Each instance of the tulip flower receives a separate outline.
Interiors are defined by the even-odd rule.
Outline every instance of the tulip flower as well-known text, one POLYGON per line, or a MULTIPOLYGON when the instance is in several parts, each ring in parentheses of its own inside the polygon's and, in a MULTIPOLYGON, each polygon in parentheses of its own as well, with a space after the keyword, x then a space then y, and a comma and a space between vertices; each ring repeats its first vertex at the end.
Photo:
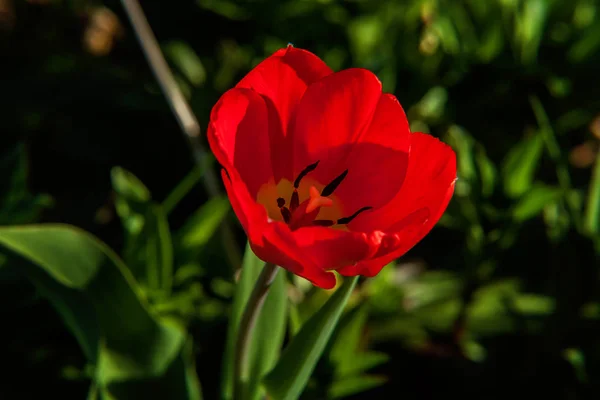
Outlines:
POLYGON ((432 136, 417 132, 411 133, 403 108, 393 95, 382 92, 382 84, 374 74, 365 69, 353 68, 334 73, 322 60, 308 51, 289 46, 279 50, 258 65, 235 86, 224 94, 212 110, 208 133, 209 144, 222 168, 222 178, 233 209, 247 234, 252 250, 262 260, 282 267, 322 288, 331 289, 336 283, 335 271, 344 276, 374 276, 387 264, 405 254, 429 232, 444 212, 453 194, 456 177, 456 156, 451 148, 432 136))

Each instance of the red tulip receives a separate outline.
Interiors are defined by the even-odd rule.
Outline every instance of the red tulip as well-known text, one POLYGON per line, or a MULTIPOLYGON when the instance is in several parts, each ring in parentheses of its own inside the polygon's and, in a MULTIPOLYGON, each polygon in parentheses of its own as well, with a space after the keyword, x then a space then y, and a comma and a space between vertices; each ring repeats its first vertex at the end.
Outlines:
POLYGON ((444 212, 453 193, 456 176, 456 158, 452 149, 432 136, 422 133, 411 133, 404 111, 395 96, 382 92, 381 83, 374 74, 364 69, 353 68, 334 73, 324 62, 310 52, 289 46, 278 51, 258 65, 232 89, 225 93, 212 110, 208 133, 210 147, 223 168, 222 177, 233 208, 248 236, 251 247, 259 258, 282 267, 324 289, 334 288, 336 281, 334 270, 345 276, 374 276, 387 264, 406 253, 428 233, 444 212))

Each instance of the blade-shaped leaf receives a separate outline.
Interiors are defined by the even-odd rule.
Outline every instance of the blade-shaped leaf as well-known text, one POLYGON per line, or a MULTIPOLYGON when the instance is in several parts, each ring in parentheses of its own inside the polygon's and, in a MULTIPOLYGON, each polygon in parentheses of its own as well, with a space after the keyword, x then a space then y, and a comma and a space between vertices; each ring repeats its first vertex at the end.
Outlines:
POLYGON ((475 141, 472 136, 467 133, 464 129, 456 125, 452 125, 448 131, 448 138, 449 144, 457 151, 457 168, 460 179, 471 183, 475 181, 477 173, 474 157, 473 147, 475 146, 475 141))
POLYGON ((492 195, 495 187, 496 181, 496 174, 497 174, 495 166, 491 160, 488 157, 483 146, 478 146, 475 155, 475 161, 477 165, 480 179, 481 189, 482 194, 484 197, 488 197, 492 195))
POLYGON ((266 377, 264 383, 270 396, 275 400, 286 400, 296 399, 300 396, 329 340, 336 326, 342 312, 356 284, 358 277, 344 279, 343 283, 329 299, 322 308, 315 313, 303 326, 287 347, 275 367, 266 377))
POLYGON ((144 184, 132 173, 120 167, 116 167, 111 170, 112 184, 117 195, 115 203, 116 208, 125 230, 125 241, 124 258, 137 280, 148 287, 155 293, 166 295, 171 292, 173 277, 173 247, 166 212, 163 206, 152 201, 150 193, 144 184))
POLYGON ((525 64, 529 64, 535 61, 538 51, 539 45, 543 36, 543 31, 548 12, 548 2, 544 0, 530 0, 523 3, 523 9, 516 16, 515 26, 516 30, 516 40, 520 46, 520 51, 521 61, 525 64))
POLYGON ((559 188, 543 185, 536 185, 517 202, 512 212, 513 218, 518 221, 524 221, 533 217, 540 213, 546 206, 560 199, 562 195, 562 190, 559 188))
POLYGON ((328 352, 329 358, 335 369, 334 373, 337 378, 343 378, 351 376, 356 376, 374 367, 387 361, 388 356, 383 353, 363 351, 360 347, 360 343, 364 333, 364 329, 367 319, 367 309, 363 306, 359 306, 350 311, 343 316, 334 334, 331 347, 328 352))
MULTIPOLYGON (((261 394, 260 382, 263 377, 274 365, 283 342, 286 324, 287 302, 285 274, 280 271, 274 281, 255 325, 250 346, 250 355, 249 359, 250 375, 246 383, 244 397, 246 399, 257 399, 261 394)), ((224 399, 232 399, 234 381, 233 380, 234 351, 239 325, 244 309, 258 277, 265 263, 256 257, 248 244, 247 245, 241 272, 234 296, 232 313, 230 317, 226 349, 223 365, 222 395, 224 399)))
POLYGON ((386 353, 372 351, 355 354, 351 363, 341 366, 340 375, 345 377, 356 376, 365 372, 375 367, 385 363, 389 360, 389 356, 386 353))
POLYGON ((201 166, 195 166, 177 185, 169 194, 165 199, 162 204, 166 214, 168 215, 180 202, 199 182, 203 176, 206 168, 201 166))
POLYGON ((131 173, 120 167, 115 167, 111 171, 112 186, 116 194, 115 203, 115 207, 124 229, 124 242, 123 257, 128 266, 132 271, 137 280, 143 283, 146 281, 145 257, 140 254, 142 248, 147 240, 143 234, 146 223, 146 217, 151 199, 150 193, 140 180, 131 173))
POLYGON ((200 86, 206 81, 206 71, 201 61, 196 53, 187 43, 180 41, 173 41, 164 46, 164 49, 167 56, 177 67, 179 71, 184 74, 188 81, 192 83, 195 86, 200 86))
POLYGON ((579 63, 596 54, 600 46, 600 25, 595 23, 591 25, 571 47, 568 52, 567 55, 568 60, 574 63, 579 63))
POLYGON ((529 190, 533 182, 535 172, 542 154, 544 141, 541 134, 537 133, 533 135, 522 140, 513 147, 507 155, 503 163, 502 170, 502 174, 505 194, 512 198, 517 198, 529 190))
POLYGON ((585 227, 588 233, 595 234, 596 236, 599 230, 600 218, 600 152, 596 159, 588 191, 587 202, 585 212, 585 227))
POLYGON ((90 361, 96 363, 94 382, 102 392, 121 398, 138 398, 141 388, 153 387, 153 397, 177 399, 200 399, 199 387, 190 371, 192 367, 189 352, 184 351, 185 333, 179 326, 165 320, 158 320, 152 316, 130 271, 110 249, 91 235, 76 228, 64 225, 31 225, 29 226, 0 228, 0 250, 24 265, 21 270, 51 302, 76 337, 90 361))
POLYGON ((220 225, 230 209, 229 202, 226 197, 214 197, 201 206, 186 222, 184 226, 177 232, 175 240, 178 244, 177 246, 183 251, 188 251, 194 249, 199 249, 207 243, 220 225))
POLYGON ((120 167, 114 167, 111 171, 111 179, 114 190, 121 196, 131 202, 140 203, 144 203, 150 200, 151 196, 149 191, 143 183, 132 173, 120 167))
POLYGON ((386 382, 385 377, 364 375, 365 376, 353 377, 344 379, 334 382, 329 389, 329 398, 335 399, 342 398, 374 388, 381 385, 386 382))
POLYGON ((359 352, 359 346, 367 316, 365 307, 358 307, 348 312, 342 318, 332 340, 333 344, 329 353, 330 360, 336 365, 336 374, 343 376, 343 371, 339 371, 345 366, 352 364, 352 360, 359 352))
POLYGON ((248 392, 254 397, 247 397, 257 400, 265 396, 260 389, 262 379, 274 366, 279 356, 285 335, 287 306, 286 280, 283 271, 280 272, 273 283, 256 325, 252 340, 250 358, 251 365, 249 387, 248 392))
POLYGON ((150 204, 147 210, 146 217, 146 225, 144 230, 145 244, 145 257, 146 277, 148 285, 151 289, 160 290, 162 295, 168 295, 171 291, 173 283, 173 248, 169 226, 167 217, 161 205, 157 204, 150 204))

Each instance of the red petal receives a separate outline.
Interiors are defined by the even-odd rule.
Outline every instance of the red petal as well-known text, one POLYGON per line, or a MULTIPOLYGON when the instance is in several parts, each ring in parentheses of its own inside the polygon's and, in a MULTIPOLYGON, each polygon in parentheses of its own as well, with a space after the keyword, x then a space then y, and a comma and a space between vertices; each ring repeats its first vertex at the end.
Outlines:
POLYGON ((306 227, 290 232, 300 250, 300 254, 313 259, 314 263, 324 270, 335 270, 344 266, 358 262, 373 255, 379 245, 379 240, 372 241, 366 233, 345 231, 323 227, 306 227))
POLYGON ((409 124, 403 109, 396 97, 388 93, 384 93, 379 100, 375 113, 368 130, 361 138, 360 142, 380 144, 393 149, 404 153, 408 153, 410 146, 411 137, 409 124))
POLYGON ((268 222, 268 216, 265 207, 257 203, 250 195, 247 188, 239 176, 237 171, 233 168, 230 173, 223 169, 222 172, 222 177, 227 194, 234 211, 245 231, 251 243, 262 243, 262 234, 268 222))
POLYGON ((273 174, 270 159, 270 146, 268 134, 269 123, 266 105, 263 99, 259 94, 247 89, 232 89, 224 94, 212 110, 208 133, 209 144, 218 161, 231 173, 232 168, 236 169, 252 197, 256 198, 257 193, 262 185, 273 179, 273 174))
POLYGON ((386 205, 369 213, 369 218, 355 219, 348 225, 352 230, 363 231, 370 231, 379 230, 393 234, 392 226, 417 210, 424 208, 428 209, 432 218, 439 213, 438 220, 445 208, 446 194, 448 188, 453 187, 456 176, 456 157, 454 151, 447 145, 430 135, 422 133, 412 133, 407 172, 402 186, 394 198, 386 205))
POLYGON ((381 84, 375 75, 365 69, 348 69, 328 76, 310 85, 299 104, 292 126, 294 177, 310 164, 320 160, 319 165, 310 175, 325 185, 346 170, 345 159, 353 145, 368 128, 381 95, 381 84))
POLYGON ((425 235, 429 219, 429 212, 425 207, 414 212, 395 225, 394 228, 396 233, 385 233, 380 231, 376 231, 371 234, 380 237, 380 245, 377 251, 370 259, 362 260, 361 262, 341 268, 337 271, 342 275, 349 276, 361 275, 371 277, 377 275, 383 267, 406 253, 411 248, 425 235))
MULTIPOLYGON (((347 159, 348 174, 335 192, 343 205, 344 212, 349 215, 361 208, 368 206, 378 208, 388 203, 399 191, 406 175, 411 134, 405 114, 401 106, 395 97, 389 94, 384 94, 380 98, 372 121, 368 129, 353 148, 347 159)), ((369 218, 368 212, 356 218, 364 219, 369 218)))
POLYGON ((330 289, 334 287, 336 283, 336 279, 334 274, 315 264, 313 257, 308 257, 298 245, 294 236, 287 226, 280 222, 272 222, 264 232, 264 242, 262 247, 257 248, 253 248, 258 257, 262 259, 276 264, 310 281, 317 286, 326 289, 330 289))
POLYGON ((317 286, 325 289, 329 289, 335 286, 335 275, 329 270, 334 270, 345 265, 354 264, 373 255, 379 244, 379 239, 363 233, 351 232, 321 227, 308 227, 292 231, 284 224, 280 222, 271 222, 263 231, 263 244, 252 248, 261 259, 272 262, 289 270, 295 274, 307 279, 317 286))
POLYGON ((372 259, 364 261, 352 267, 343 268, 338 271, 345 275, 357 275, 374 276, 387 264, 403 255, 422 239, 429 232, 442 216, 453 194, 456 177, 456 156, 451 148, 430 135, 415 132, 411 137, 411 145, 408 168, 404 183, 396 197, 386 206, 369 214, 367 218, 353 220, 349 225, 352 230, 365 231, 379 230, 385 232, 381 247, 372 259))
POLYGON ((272 121, 269 134, 271 142, 273 170, 276 182, 284 177, 292 181, 291 159, 292 145, 288 135, 288 124, 301 98, 310 84, 332 73, 331 69, 315 55, 307 51, 289 46, 279 50, 258 65, 238 83, 237 88, 249 88, 264 96, 270 114, 269 119, 272 121))

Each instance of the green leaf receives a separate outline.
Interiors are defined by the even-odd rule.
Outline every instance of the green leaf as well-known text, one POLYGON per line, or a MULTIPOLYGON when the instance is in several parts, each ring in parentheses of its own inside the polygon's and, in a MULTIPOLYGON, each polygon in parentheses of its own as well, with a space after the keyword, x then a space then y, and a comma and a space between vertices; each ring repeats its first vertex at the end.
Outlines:
POLYGON ((253 394, 251 398, 257 400, 264 397, 264 389, 261 388, 261 382, 265 375, 273 368, 279 357, 285 336, 286 326, 286 315, 288 308, 288 302, 286 290, 286 280, 284 272, 280 271, 274 281, 271 288, 256 325, 252 340, 250 358, 251 365, 249 386, 248 393, 253 394))
POLYGON ((206 71, 201 61, 195 52, 187 43, 180 41, 173 41, 164 46, 164 51, 166 56, 176 65, 179 70, 187 79, 191 83, 195 86, 200 86, 206 81, 206 71))
POLYGON ((513 301, 513 309, 521 314, 530 316, 534 315, 545 316, 549 315, 554 312, 556 300, 554 298, 537 294, 529 293, 524 293, 516 296, 513 301))
POLYGON ((289 306, 289 328, 290 332, 289 333, 290 337, 294 336, 298 333, 301 328, 302 322, 299 310, 297 305, 292 301, 290 301, 289 306))
POLYGON ((353 394, 359 393, 379 386, 386 382, 386 377, 364 375, 366 376, 352 377, 334 382, 329 389, 329 398, 335 399, 340 398, 344 398, 353 394))
POLYGON ((94 382, 104 394, 119 398, 137 399, 143 398, 142 393, 151 391, 152 397, 179 399, 200 399, 199 385, 194 376, 190 351, 185 350, 186 335, 181 327, 169 321, 156 319, 149 311, 141 292, 129 270, 109 248, 90 234, 66 225, 32 225, 20 227, 0 227, 0 248, 18 262, 26 261, 21 270, 53 305, 68 327, 73 333, 90 361, 96 364, 94 382))
POLYGON ((116 201, 116 208, 125 230, 125 241, 124 258, 137 280, 144 284, 155 293, 159 290, 163 296, 171 292, 173 282, 173 248, 169 226, 166 213, 162 205, 152 202, 150 192, 140 180, 131 173, 118 166, 111 170, 113 188, 117 194, 116 201))
POLYGON ((193 281, 200 278, 204 276, 204 271, 201 266, 197 264, 192 263, 190 264, 186 264, 178 267, 176 272, 174 276, 174 285, 179 286, 183 285, 188 282, 193 281))
MULTIPOLYGON (((461 208, 465 211, 463 214, 475 226, 479 224, 477 208, 472 205, 472 194, 475 198, 491 196, 496 186, 496 169, 494 165, 487 155, 483 146, 479 143, 463 128, 457 125, 451 125, 448 130, 447 140, 449 145, 456 150, 457 156, 457 172, 458 178, 455 189, 457 197, 464 198, 459 203, 461 208)), ((442 223, 447 224, 455 224, 456 222, 446 213, 442 223)), ((472 244, 477 243, 472 241, 472 244)))
POLYGON ((595 23, 588 27, 580 39, 575 42, 569 50, 567 54, 567 59, 573 63, 579 63, 595 55, 600 47, 600 24, 595 23))
POLYGON ((348 36, 350 43, 350 47, 357 59, 363 59, 371 57, 376 52, 378 44, 380 44, 384 34, 384 30, 380 20, 377 16, 363 16, 353 19, 348 25, 348 36))
POLYGON ((115 207, 124 229, 125 234, 123 256, 127 264, 132 270, 137 279, 143 281, 142 274, 146 272, 143 267, 144 261, 140 259, 139 252, 145 241, 143 233, 146 223, 146 216, 151 199, 149 190, 131 173, 119 167, 115 167, 111 171, 112 186, 116 194, 115 207))
POLYGON ((329 353, 329 357, 331 361, 336 367, 335 375, 343 376, 346 372, 343 367, 352 366, 354 358, 359 352, 359 346, 367 316, 365 307, 359 307, 352 310, 342 317, 332 340, 333 344, 329 353))
POLYGON ((478 288, 473 295, 472 301, 468 309, 467 320, 467 329, 479 335, 491 335, 503 332, 509 332, 513 330, 515 326, 513 319, 509 312, 508 306, 513 298, 517 295, 520 283, 518 279, 503 279, 478 288))
POLYGON ((477 54, 480 60, 485 63, 489 63, 501 53, 503 49, 505 40, 503 32, 503 26, 501 20, 491 21, 488 27, 481 36, 480 41, 480 45, 477 50, 477 54))
POLYGON ((475 144, 475 141, 472 136, 467 133, 464 129, 456 125, 452 125, 448 130, 450 145, 457 151, 457 163, 458 175, 461 180, 467 181, 467 183, 472 184, 476 178, 477 173, 473 156, 473 148, 475 144))
POLYGON ((455 296, 427 304, 420 307, 414 311, 414 315, 424 327, 430 330, 438 332, 450 332, 457 317, 459 315, 462 305, 462 301, 459 296, 455 296))
POLYGON ((448 94, 446 89, 440 86, 436 86, 429 90, 422 98, 417 105, 420 115, 428 121, 433 120, 438 120, 444 114, 448 98, 448 94))
POLYGON ((357 277, 345 278, 343 283, 329 299, 322 308, 315 313, 303 326, 287 347, 273 370, 269 372, 264 381, 268 394, 276 400, 298 399, 310 377, 336 326, 342 312, 358 280, 357 277))
POLYGON ((459 53, 461 44, 459 36, 455 26, 452 21, 451 17, 444 15, 439 15, 433 20, 432 26, 438 37, 440 41, 445 52, 452 55, 459 53))
POLYGON ((477 146, 477 149, 475 153, 475 161, 477 165, 480 179, 481 187, 481 192, 484 197, 488 197, 492 195, 495 187, 497 174, 495 166, 491 160, 488 157, 483 146, 477 146))
MULTIPOLYGON (((276 361, 283 343, 286 324, 287 301, 285 274, 280 271, 277 275, 270 289, 253 331, 250 347, 250 354, 249 358, 250 374, 245 383, 244 399, 256 399, 262 396, 260 382, 265 374, 272 368, 276 361)), ((233 301, 233 307, 229 322, 227 341, 223 364, 223 379, 221 383, 221 391, 224 399, 231 399, 233 394, 233 384, 234 350, 237 337, 239 324, 247 302, 257 279, 265 263, 256 257, 248 243, 245 253, 242 268, 233 301)))
POLYGON ((119 195, 132 202, 139 203, 145 203, 150 200, 151 196, 149 191, 143 183, 134 175, 130 172, 120 167, 114 167, 111 171, 111 179, 113 188, 119 195))
POLYGON ((577 192, 572 190, 571 179, 569 169, 562 155, 561 145, 558 140, 549 117, 544 108, 543 104, 537 96, 532 95, 528 98, 540 129, 540 133, 544 140, 547 153, 555 165, 555 170, 559 185, 565 194, 565 203, 569 212, 572 223, 578 231, 582 230, 581 203, 576 195, 572 195, 577 192))
POLYGON ((597 156, 589 187, 584 219, 586 231, 593 235, 597 235, 600 230, 600 156, 600 151, 597 156))
POLYGON ((562 190, 559 188, 543 185, 536 185, 531 189, 517 202, 512 211, 512 215, 515 220, 521 222, 527 220, 536 216, 547 206, 559 200, 562 195, 562 190))
POLYGON ((225 196, 215 197, 209 200, 198 209, 186 222, 182 228, 176 233, 176 241, 178 244, 178 248, 185 251, 189 250, 198 249, 204 246, 209 240, 218 228, 230 209, 229 202, 225 196))
POLYGON ((146 239, 145 248, 146 255, 145 260, 147 273, 146 278, 150 289, 159 290, 163 296, 167 295, 171 292, 173 284, 173 248, 169 226, 167 218, 161 205, 157 204, 152 204, 148 209, 146 217, 147 222, 144 231, 144 238, 146 239))
POLYGON ((385 353, 372 351, 355 354, 352 358, 352 361, 342 366, 340 370, 340 376, 355 376, 362 373, 367 371, 375 367, 387 362, 389 360, 389 356, 385 353))
POLYGON ((458 275, 452 272, 440 270, 441 271, 428 271, 423 273, 419 276, 412 280, 407 282, 403 285, 404 293, 404 301, 410 302, 412 308, 418 308, 459 296, 463 284, 458 275))
POLYGON ((373 352, 363 352, 360 348, 360 343, 363 336, 365 326, 367 319, 367 311, 365 306, 360 306, 350 311, 343 316, 335 331, 332 341, 333 343, 329 352, 329 358, 335 369, 334 374, 337 379, 343 379, 353 377, 361 379, 359 375, 368 370, 387 361, 388 357, 385 353, 373 352))
POLYGON ((372 323, 370 327, 370 339, 377 342, 388 341, 397 341, 404 344, 408 347, 422 347, 429 341, 429 334, 425 327, 415 315, 397 315, 372 323))
POLYGON ((542 134, 536 133, 536 134, 523 139, 516 144, 509 152, 503 162, 502 169, 502 174, 504 190, 507 196, 512 198, 516 198, 522 195, 530 189, 534 179, 535 172, 540 160, 543 150, 544 141, 542 134))
POLYGON ((202 178, 206 169, 206 166, 195 166, 177 185, 171 192, 163 202, 162 204, 166 214, 168 215, 193 188, 202 178))
POLYGON ((547 18, 548 0, 529 0, 523 3, 523 12, 516 15, 516 38, 521 50, 521 61, 525 64, 530 64, 534 62, 537 56, 538 50, 543 34, 544 26, 547 18))
POLYGON ((587 383, 589 379, 588 374, 586 370, 586 356, 584 352, 580 349, 576 348, 568 348, 563 351, 563 355, 566 360, 570 363, 574 370, 579 381, 583 383, 587 383))

